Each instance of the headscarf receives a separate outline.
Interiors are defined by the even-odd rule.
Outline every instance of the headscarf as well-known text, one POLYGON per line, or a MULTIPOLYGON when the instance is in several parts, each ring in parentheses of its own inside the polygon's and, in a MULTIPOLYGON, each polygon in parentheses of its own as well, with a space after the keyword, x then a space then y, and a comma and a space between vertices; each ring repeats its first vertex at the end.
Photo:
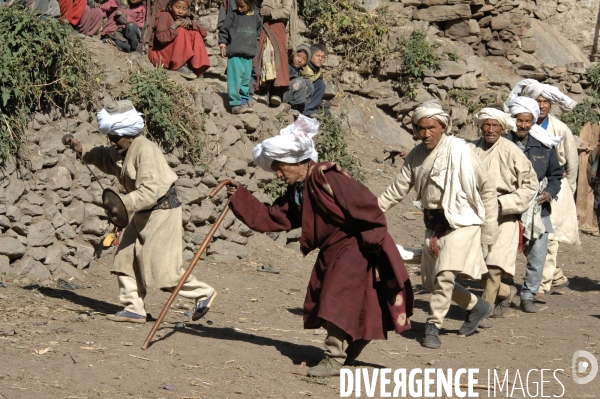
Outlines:
POLYGON ((572 111, 577 104, 574 100, 561 92, 557 87, 550 85, 541 83, 533 79, 524 79, 518 83, 511 92, 506 102, 506 103, 510 102, 519 96, 529 97, 535 100, 540 96, 544 97, 552 103, 557 103, 562 111, 565 113, 572 111))
POLYGON ((502 126, 504 132, 515 131, 517 129, 515 120, 511 116, 504 112, 500 110, 493 108, 483 108, 480 112, 473 117, 473 121, 477 126, 481 127, 485 120, 492 119, 498 121, 502 126))
POLYGON ((144 128, 144 121, 141 113, 137 112, 134 108, 125 112, 111 114, 104 108, 96 114, 97 115, 99 130, 102 134, 107 134, 123 136, 136 136, 142 133, 144 128))
MULTIPOLYGON (((540 110, 536 100, 528 97, 516 97, 505 103, 505 110, 511 114, 514 117, 519 114, 524 113, 532 114, 534 123, 539 118, 540 110)), ((536 123, 532 127, 529 132, 530 135, 548 147, 553 147, 557 145, 562 141, 563 137, 554 137, 549 135, 545 129, 544 129, 536 123)))
POLYGON ((443 111, 441 104, 436 100, 431 100, 424 103, 415 109, 412 118, 412 122, 413 132, 416 137, 417 131, 418 123, 421 119, 426 118, 431 118, 436 120, 446 127, 445 133, 449 134, 452 127, 452 120, 449 114, 443 111))
POLYGON ((310 62, 312 55, 312 53, 309 46, 305 44, 301 44, 296 47, 296 52, 303 51, 307 54, 307 62, 310 62))
POLYGON ((253 152, 254 163, 258 166, 267 171, 272 172, 271 165, 273 161, 277 161, 292 164, 304 161, 310 158, 317 163, 318 155, 313 142, 312 137, 318 134, 319 122, 315 119, 300 115, 298 119, 292 124, 281 130, 279 135, 266 139, 262 142, 254 147, 253 152))

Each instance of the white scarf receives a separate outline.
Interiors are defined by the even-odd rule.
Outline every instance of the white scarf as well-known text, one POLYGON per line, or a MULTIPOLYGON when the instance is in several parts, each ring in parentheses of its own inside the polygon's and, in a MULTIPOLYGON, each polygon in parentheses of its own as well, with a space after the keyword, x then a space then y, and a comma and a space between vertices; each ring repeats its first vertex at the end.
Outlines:
POLYGON ((577 104, 574 100, 561 92, 557 87, 546 84, 543 84, 533 79, 524 79, 515 86, 508 97, 507 102, 514 100, 517 96, 523 96, 531 98, 535 100, 540 96, 544 97, 552 103, 557 103, 562 111, 566 113, 572 111, 577 104))
MULTIPOLYGON (((511 99, 513 100, 505 102, 505 111, 509 112, 513 116, 523 113, 527 113, 532 114, 534 122, 539 118, 540 112, 537 101, 531 98, 522 96, 511 99)), ((539 141, 544 145, 548 147, 554 147, 561 143, 564 137, 558 137, 550 136, 545 129, 535 123, 529 131, 530 135, 539 141)))
POLYGON ((97 115, 99 130, 102 134, 107 134, 123 136, 136 136, 142 133, 144 128, 144 121, 141 113, 138 112, 134 109, 121 113, 110 114, 104 109, 98 112, 97 115))
POLYGON ((483 108, 480 112, 473 117, 473 122, 481 128, 485 120, 490 119, 498 121, 502 125, 504 132, 515 131, 517 130, 515 119, 508 114, 500 110, 493 108, 483 108))
POLYGON ((300 162, 309 158, 316 162, 318 161, 318 154, 315 148, 312 138, 318 133, 319 123, 317 120, 301 115, 294 123, 281 130, 279 135, 266 139, 262 142, 254 147, 253 152, 254 163, 263 169, 272 172, 271 164, 274 160, 291 164, 300 162))

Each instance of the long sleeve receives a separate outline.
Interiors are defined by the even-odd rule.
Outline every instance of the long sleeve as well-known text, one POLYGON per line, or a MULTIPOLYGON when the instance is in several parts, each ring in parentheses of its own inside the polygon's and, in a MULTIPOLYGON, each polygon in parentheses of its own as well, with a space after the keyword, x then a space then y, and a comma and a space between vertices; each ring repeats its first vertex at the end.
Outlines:
POLYGON ((392 207, 403 200, 413 186, 414 184, 414 178, 411 166, 413 158, 413 151, 411 151, 407 157, 400 171, 393 182, 378 198, 378 205, 383 212, 387 212, 392 207))
POLYGON ((273 8, 269 7, 271 12, 271 20, 276 20, 285 21, 289 20, 291 15, 293 4, 293 0, 283 0, 280 4, 278 0, 274 1, 279 4, 278 6, 273 8))
POLYGON ((228 12, 219 31, 219 38, 218 43, 221 44, 229 44, 231 40, 230 37, 230 29, 233 24, 234 19, 235 17, 235 13, 233 12, 228 12))
POLYGON ((155 25, 155 39, 160 43, 164 44, 172 42, 178 35, 177 30, 170 27, 174 22, 173 17, 167 12, 161 12, 157 17, 155 25))
POLYGON ((493 181, 485 169, 476 153, 471 148, 471 159, 476 180, 477 188, 485 209, 485 219, 482 227, 481 236, 481 243, 484 245, 493 245, 497 237, 498 225, 498 203, 496 187, 493 181))
POLYGON ((263 17, 261 16, 260 15, 258 10, 256 10, 255 13, 257 20, 257 41, 259 41, 261 36, 263 21, 263 17))
POLYGON ((526 211, 532 198, 536 194, 538 187, 538 182, 536 174, 531 163, 519 149, 515 148, 509 155, 511 160, 510 165, 511 172, 516 178, 516 184, 518 188, 513 192, 499 196, 498 200, 501 206, 500 215, 507 215, 521 214, 526 211))
POLYGON ((93 147, 88 145, 82 144, 82 158, 85 163, 96 166, 99 169, 104 173, 116 176, 119 172, 119 168, 116 162, 119 160, 120 156, 113 146, 99 146, 93 147))
POLYGON ((234 195, 230 199, 230 206, 236 217, 253 230, 260 232, 273 232, 288 231, 301 226, 301 219, 299 213, 290 209, 290 190, 283 196, 274 201, 272 205, 266 203, 262 203, 245 188, 239 185, 234 195))
POLYGON ((378 205, 377 199, 373 193, 365 186, 354 179, 333 171, 329 171, 326 175, 327 180, 331 187, 335 195, 335 199, 346 217, 343 229, 346 231, 358 231, 362 239, 362 243, 367 251, 373 251, 381 248, 387 232, 387 222, 384 214, 378 205))
POLYGON ((579 164, 579 158, 576 141, 575 140, 573 134, 567 126, 564 130, 564 138, 563 142, 565 151, 566 163, 564 167, 566 172, 566 177, 570 187, 573 194, 576 190, 576 184, 578 172, 579 164))
POLYGON ((564 173, 564 169, 559 163, 556 151, 552 150, 553 151, 549 151, 549 160, 548 165, 545 176, 548 178, 548 182, 547 186, 544 191, 548 192, 552 198, 555 198, 560 190, 562 177, 564 173))

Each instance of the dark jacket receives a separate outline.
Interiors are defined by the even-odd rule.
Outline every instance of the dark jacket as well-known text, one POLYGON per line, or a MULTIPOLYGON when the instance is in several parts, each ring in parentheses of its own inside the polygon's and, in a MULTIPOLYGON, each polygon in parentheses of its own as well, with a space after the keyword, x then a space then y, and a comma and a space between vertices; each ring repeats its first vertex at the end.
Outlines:
POLYGON ((289 74, 290 80, 297 78, 301 76, 301 74, 300 70, 296 69, 292 64, 289 64, 288 67, 289 74))
POLYGON ((259 12, 259 8, 254 8, 247 14, 241 14, 236 10, 228 12, 219 32, 219 44, 227 44, 227 56, 230 57, 234 56, 252 58, 256 56, 258 49, 258 40, 260 36, 262 25, 262 17, 259 12))
MULTIPOLYGON (((559 163, 555 149, 544 145, 536 139, 529 135, 527 143, 525 147, 524 153, 532 164, 537 175, 538 181, 542 181, 544 177, 547 177, 548 182, 544 191, 548 192, 555 199, 561 188, 561 182, 564 172, 564 168, 559 163)), ((551 213, 551 208, 550 201, 542 203, 542 210, 541 217, 548 217, 551 213)), ((511 132, 505 137, 516 144, 522 142, 514 132, 511 132)))
POLYGON ((595 161, 598 157, 600 150, 600 146, 599 146, 591 152, 588 159, 587 171, 587 175, 588 183, 594 189, 599 182, 598 173, 598 164, 594 166, 595 161))

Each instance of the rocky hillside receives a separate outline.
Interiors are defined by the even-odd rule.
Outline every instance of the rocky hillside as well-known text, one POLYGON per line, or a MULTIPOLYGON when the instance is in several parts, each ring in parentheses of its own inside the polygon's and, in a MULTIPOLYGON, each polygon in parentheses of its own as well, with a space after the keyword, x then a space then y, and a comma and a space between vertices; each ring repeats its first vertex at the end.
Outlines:
MULTIPOLYGON (((476 133, 469 121, 470 112, 484 104, 501 100, 518 80, 529 77, 558 85, 580 101, 591 85, 586 77, 599 1, 437 0, 405 0, 389 3, 372 0, 363 0, 362 6, 371 13, 378 7, 386 7, 394 21, 387 40, 391 52, 386 62, 372 76, 340 68, 342 50, 330 52, 326 64, 329 80, 326 97, 338 99, 339 107, 333 109, 335 113, 346 112, 350 131, 360 137, 374 137, 381 140, 381 148, 387 143, 408 148, 413 146, 409 117, 420 102, 436 98, 449 108, 458 131, 465 137, 474 137, 476 133), (408 97, 399 83, 401 64, 399 38, 407 37, 416 29, 422 29, 443 59, 440 70, 427 71, 413 98, 408 97)), ((103 248, 102 239, 111 229, 101 206, 101 187, 116 185, 116 179, 93 168, 97 181, 71 150, 65 150, 60 141, 64 133, 71 133, 82 142, 104 144, 106 139, 98 133, 95 118, 87 111, 72 106, 64 117, 58 112, 35 115, 28 128, 29 162, 19 167, 12 161, 3 165, 0 180, 0 274, 5 278, 36 279, 48 282, 61 277, 84 280, 87 268, 110 264, 111 248, 103 248)), ((171 78, 196 87, 195 107, 207 115, 204 132, 210 161, 206 167, 193 167, 174 154, 167 155, 168 162, 179 176, 177 184, 184 211, 185 246, 184 259, 190 260, 223 207, 225 191, 212 200, 208 198, 209 190, 224 178, 235 178, 264 200, 269 200, 260 190, 275 178, 252 164, 251 150, 257 140, 274 134, 293 119, 281 111, 256 104, 256 114, 230 115, 226 110, 225 61, 217 55, 216 12, 215 8, 199 11, 201 23, 211 31, 207 40, 212 66, 205 78, 190 82, 183 81, 177 74, 170 74, 171 78)), ((145 57, 127 56, 95 39, 84 38, 95 60, 104 67, 103 88, 99 95, 104 101, 127 96, 126 76, 129 68, 151 68, 145 57)), ((205 256, 217 262, 246 257, 248 239, 253 233, 230 214, 217 233, 205 256)), ((270 235, 277 245, 298 247, 299 231, 270 235)))

